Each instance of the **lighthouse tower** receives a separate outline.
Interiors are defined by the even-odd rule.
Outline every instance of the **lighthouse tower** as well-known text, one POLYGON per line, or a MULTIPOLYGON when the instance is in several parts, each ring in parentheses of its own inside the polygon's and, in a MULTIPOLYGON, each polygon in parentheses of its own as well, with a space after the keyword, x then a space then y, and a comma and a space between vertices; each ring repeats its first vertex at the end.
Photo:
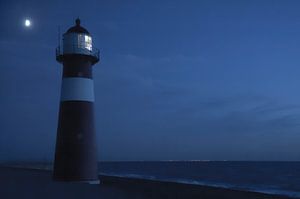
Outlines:
POLYGON ((98 182, 97 167, 96 148, 94 119, 94 92, 92 70, 92 66, 99 61, 99 51, 92 46, 92 38, 89 32, 80 25, 80 20, 76 18, 76 25, 70 28, 63 34, 62 47, 60 44, 56 50, 56 60, 63 65, 63 70, 61 91, 59 117, 58 122, 56 145, 53 178, 54 180, 63 181, 98 182))

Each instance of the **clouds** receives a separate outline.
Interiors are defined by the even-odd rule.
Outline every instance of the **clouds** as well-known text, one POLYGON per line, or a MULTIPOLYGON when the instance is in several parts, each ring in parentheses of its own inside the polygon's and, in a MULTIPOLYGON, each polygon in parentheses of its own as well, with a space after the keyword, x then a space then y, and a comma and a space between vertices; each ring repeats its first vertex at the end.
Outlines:
POLYGON ((57 27, 61 24, 61 32, 72 26, 79 12, 83 25, 92 33, 94 46, 101 49, 101 63, 94 66, 94 76, 96 96, 96 120, 99 149, 99 159, 106 160, 211 159, 216 160, 230 159, 235 160, 300 160, 299 106, 300 95, 298 91, 300 70, 299 56, 300 36, 298 3, 287 3, 272 4, 255 2, 227 4, 195 1, 187 3, 176 1, 169 3, 139 1, 130 3, 121 1, 105 2, 89 1, 83 5, 79 2, 48 2, 42 5, 33 1, 8 1, 0 6, 3 31, 0 32, 0 65, 2 70, 0 76, 0 99, 1 113, 0 154, 2 158, 40 158, 45 156, 51 161, 54 150, 60 89, 61 67, 55 60, 55 48, 57 44, 57 27), (20 23, 29 13, 35 21, 33 31, 24 31, 20 23))
MULTIPOLYGON (((100 151, 108 150, 113 157, 124 158, 117 151, 126 151, 128 145, 132 146, 125 157, 129 159, 144 159, 143 154, 150 150, 157 154, 156 159, 215 159, 219 160, 226 159, 236 160, 241 158, 245 160, 263 159, 269 157, 274 161, 284 157, 280 148, 272 149, 274 153, 280 155, 268 156, 262 150, 271 148, 275 146, 288 147, 295 147, 296 142, 287 140, 293 137, 296 141, 300 121, 298 105, 287 105, 269 96, 265 96, 253 93, 246 93, 242 90, 224 95, 217 90, 207 93, 201 88, 196 89, 193 81, 185 80, 180 83, 181 75, 181 66, 167 65, 164 69, 165 59, 149 59, 131 55, 127 56, 119 56, 118 62, 122 65, 112 65, 104 69, 104 73, 110 72, 109 80, 100 76, 97 82, 97 90, 105 90, 107 96, 102 97, 103 93, 98 92, 100 103, 110 106, 98 106, 97 111, 99 117, 98 126, 100 133, 100 151), (169 77, 171 69, 173 77, 169 77), (108 143, 118 143, 112 146, 108 143)), ((297 159, 300 154, 296 151, 283 150, 287 159, 297 159)), ((102 152, 101 157, 110 159, 111 157, 102 152)), ((195 60, 185 61, 188 66, 195 60)), ((169 58, 167 62, 178 62, 169 58)), ((186 74, 191 70, 184 70, 186 74)), ((204 81, 200 77, 199 81, 204 81)))
MULTIPOLYGON (((136 109, 125 102, 127 107, 131 108, 130 112, 125 121, 123 116, 118 117, 119 112, 112 108, 110 109, 111 117, 115 120, 109 124, 104 121, 100 134, 107 134, 107 137, 101 136, 100 143, 100 148, 104 148, 121 159, 125 158, 116 151, 127 151, 126 158, 131 159, 146 159, 141 155, 141 151, 151 151, 157 155, 152 159, 209 159, 220 160, 224 159, 235 160, 252 160, 265 158, 275 160, 283 159, 288 160, 300 158, 298 151, 291 151, 286 148, 296 147, 298 138, 299 120, 300 119, 297 109, 276 104, 262 106, 269 101, 246 101, 239 98, 234 103, 229 102, 225 99, 215 99, 217 102, 211 103, 212 99, 200 101, 196 104, 189 105, 180 103, 176 103, 172 106, 160 105, 153 103, 150 109, 140 106, 136 109), (126 150, 127 146, 132 146, 130 152, 126 150), (254 106, 249 108, 249 102, 254 106), (112 146, 109 143, 118 143, 112 146), (113 124, 118 123, 118 128, 113 124), (265 155, 273 151, 269 156, 265 155)), ((113 158, 103 153, 103 157, 108 158, 113 158)))

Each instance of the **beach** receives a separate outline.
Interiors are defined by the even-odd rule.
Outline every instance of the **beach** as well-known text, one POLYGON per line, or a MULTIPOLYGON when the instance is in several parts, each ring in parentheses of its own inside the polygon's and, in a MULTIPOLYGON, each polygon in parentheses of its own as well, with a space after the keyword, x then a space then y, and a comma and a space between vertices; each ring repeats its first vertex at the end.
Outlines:
POLYGON ((96 198, 104 198, 108 199, 113 198, 123 198, 127 199, 138 198, 191 198, 212 199, 216 198, 225 199, 268 199, 274 198, 283 199, 287 197, 250 192, 233 190, 221 188, 217 188, 206 186, 193 185, 170 182, 164 182, 148 180, 128 178, 108 176, 104 175, 99 176, 101 183, 96 185, 92 185, 83 183, 63 182, 56 182, 52 181, 51 171, 30 169, 0 167, 0 195, 2 199, 21 198, 71 198, 76 199, 83 198, 87 198, 91 199, 96 198))

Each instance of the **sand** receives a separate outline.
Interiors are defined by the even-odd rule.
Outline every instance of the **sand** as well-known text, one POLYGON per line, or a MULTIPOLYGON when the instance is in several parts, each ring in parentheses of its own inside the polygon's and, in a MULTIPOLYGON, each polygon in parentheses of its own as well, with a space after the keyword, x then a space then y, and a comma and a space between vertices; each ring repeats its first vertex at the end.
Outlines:
POLYGON ((155 181, 126 178, 122 178, 109 176, 100 176, 101 181, 102 183, 98 185, 93 185, 78 183, 53 182, 51 176, 51 172, 38 170, 0 167, 0 199, 15 199, 13 198, 31 199, 39 198, 44 199, 55 199, 63 198, 82 199, 92 199, 96 198, 115 199, 122 198, 126 199, 153 198, 170 198, 174 199, 178 198, 189 198, 212 199, 216 198, 225 199, 266 199, 273 198, 284 199, 285 197, 241 191, 230 190, 226 189, 194 185, 187 185, 176 183, 159 182, 155 181))

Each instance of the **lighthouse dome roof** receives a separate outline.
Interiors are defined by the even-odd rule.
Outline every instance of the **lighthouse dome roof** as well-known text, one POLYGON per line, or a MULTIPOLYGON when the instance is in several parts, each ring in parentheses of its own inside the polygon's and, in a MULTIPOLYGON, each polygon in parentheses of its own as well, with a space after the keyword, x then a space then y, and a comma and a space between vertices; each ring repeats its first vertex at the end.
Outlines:
POLYGON ((79 33, 90 34, 84 27, 80 26, 80 20, 78 17, 75 22, 76 24, 76 25, 68 29, 66 33, 79 33))

